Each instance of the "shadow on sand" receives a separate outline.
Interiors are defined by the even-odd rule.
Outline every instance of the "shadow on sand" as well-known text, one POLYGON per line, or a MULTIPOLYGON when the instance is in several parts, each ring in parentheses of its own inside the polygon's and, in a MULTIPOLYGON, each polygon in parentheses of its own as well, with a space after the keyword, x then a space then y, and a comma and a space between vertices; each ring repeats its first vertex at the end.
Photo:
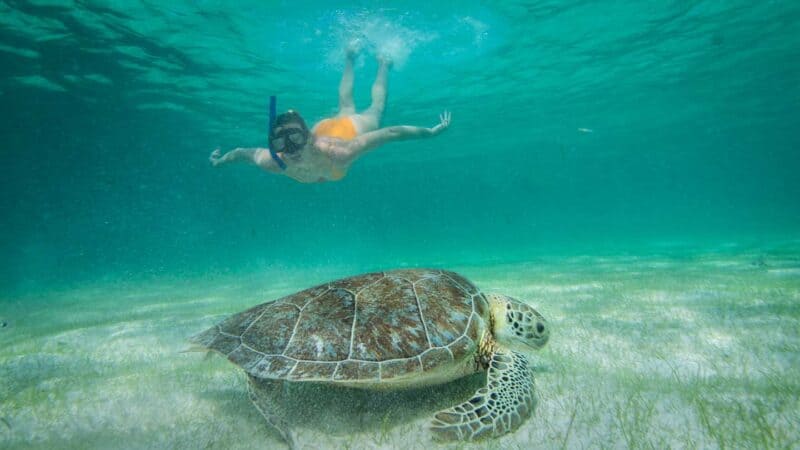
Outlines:
MULTIPOLYGON (((259 404, 279 410, 294 429, 307 428, 330 435, 339 435, 363 432, 387 432, 393 428, 427 416, 432 417, 435 412, 458 404, 466 400, 485 383, 486 374, 482 372, 441 385, 396 391, 379 391, 350 388, 312 383, 285 383, 277 405, 259 404)), ((261 397, 258 402, 268 402, 267 397, 261 397)))

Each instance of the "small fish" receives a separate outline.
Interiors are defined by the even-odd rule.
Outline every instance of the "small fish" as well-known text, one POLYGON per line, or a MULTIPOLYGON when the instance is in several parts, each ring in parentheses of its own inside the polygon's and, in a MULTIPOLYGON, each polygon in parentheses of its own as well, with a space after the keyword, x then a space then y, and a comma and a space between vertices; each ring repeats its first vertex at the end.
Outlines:
POLYGON ((756 259, 752 261, 751 260, 751 265, 757 267, 767 267, 768 265, 764 259, 765 258, 760 257, 756 259))
POLYGON ((3 320, 1 321, 0 322, 0 328, 6 328, 8 326, 8 322, 7 322, 3 320))
POLYGON ((577 131, 584 133, 593 133, 593 130, 588 128, 578 128, 577 131))
POLYGON ((2 422, 9 431, 12 429, 11 425, 8 420, 4 417, 0 417, 0 422, 2 422))

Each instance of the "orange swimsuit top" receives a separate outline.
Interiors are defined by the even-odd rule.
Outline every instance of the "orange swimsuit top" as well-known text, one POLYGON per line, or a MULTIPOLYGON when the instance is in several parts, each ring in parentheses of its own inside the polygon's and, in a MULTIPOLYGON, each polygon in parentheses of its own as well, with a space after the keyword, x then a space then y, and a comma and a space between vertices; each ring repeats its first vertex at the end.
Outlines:
POLYGON ((338 138, 344 140, 351 140, 357 136, 357 131, 353 122, 349 117, 338 117, 322 120, 316 127, 314 131, 315 136, 322 137, 327 137, 338 138))

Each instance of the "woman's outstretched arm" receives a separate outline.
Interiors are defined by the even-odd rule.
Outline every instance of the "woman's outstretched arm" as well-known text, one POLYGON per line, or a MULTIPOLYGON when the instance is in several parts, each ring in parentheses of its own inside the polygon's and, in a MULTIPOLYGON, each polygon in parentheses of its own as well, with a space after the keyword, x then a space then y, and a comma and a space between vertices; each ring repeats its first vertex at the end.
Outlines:
POLYGON ((389 142, 410 139, 430 137, 440 134, 448 128, 451 122, 451 113, 445 110, 440 116, 440 123, 431 128, 410 126, 393 126, 384 128, 363 134, 350 141, 349 148, 350 152, 349 156, 353 159, 370 150, 389 142))
POLYGON ((216 167, 235 162, 243 162, 255 164, 265 170, 272 172, 280 172, 281 168, 272 158, 268 149, 258 148, 236 148, 224 154, 221 153, 220 149, 216 149, 209 157, 212 166, 216 167))

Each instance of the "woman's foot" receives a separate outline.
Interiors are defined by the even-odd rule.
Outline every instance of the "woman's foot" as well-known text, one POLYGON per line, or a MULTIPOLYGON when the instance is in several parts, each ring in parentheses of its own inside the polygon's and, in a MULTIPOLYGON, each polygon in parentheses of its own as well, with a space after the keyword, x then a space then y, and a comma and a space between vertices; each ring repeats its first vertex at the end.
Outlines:
POLYGON ((390 56, 381 54, 377 54, 377 58, 379 65, 385 67, 386 69, 390 69, 393 65, 393 61, 390 56))
POLYGON ((356 58, 362 47, 362 43, 360 39, 356 38, 350 41, 347 45, 345 49, 346 58, 351 61, 352 61, 356 58))

